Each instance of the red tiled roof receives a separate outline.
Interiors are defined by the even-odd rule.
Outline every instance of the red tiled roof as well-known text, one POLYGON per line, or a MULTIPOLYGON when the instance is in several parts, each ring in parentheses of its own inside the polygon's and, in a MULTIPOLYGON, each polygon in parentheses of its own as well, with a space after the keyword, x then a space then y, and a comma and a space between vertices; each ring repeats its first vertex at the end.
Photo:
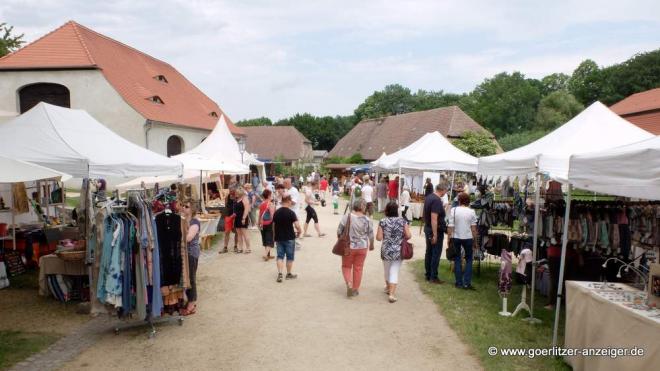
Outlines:
POLYGON ((610 107, 611 110, 620 115, 625 115, 633 113, 637 113, 651 110, 660 109, 660 88, 657 88, 634 94, 618 102, 610 107))
POLYGON ((173 67, 166 63, 72 21, 71 21, 13 53, 0 59, 0 70, 35 69, 71 69, 92 68, 99 69, 126 102, 147 119, 160 122, 201 129, 212 130, 218 121, 219 115, 225 115, 229 129, 234 135, 244 135, 243 129, 235 126, 217 104, 203 93, 173 67), (159 104, 152 101, 153 96, 159 97, 165 104, 159 104), (168 83, 157 80, 157 75, 163 75, 168 83), (214 111, 216 116, 211 116, 214 111))

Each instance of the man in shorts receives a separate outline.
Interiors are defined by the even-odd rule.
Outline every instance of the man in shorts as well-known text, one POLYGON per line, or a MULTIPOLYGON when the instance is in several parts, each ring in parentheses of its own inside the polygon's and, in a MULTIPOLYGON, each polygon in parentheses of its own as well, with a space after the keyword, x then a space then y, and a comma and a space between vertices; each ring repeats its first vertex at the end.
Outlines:
POLYGON ((306 216, 306 222, 304 228, 304 237, 311 237, 311 234, 308 234, 307 232, 309 224, 312 219, 314 220, 314 227, 316 230, 319 237, 325 236, 325 233, 321 233, 317 214, 313 206, 318 204, 313 195, 312 189, 316 188, 316 184, 314 181, 310 186, 306 188, 305 193, 305 200, 306 208, 305 206, 306 216))
POLYGON ((287 273, 284 279, 288 280, 297 278, 297 275, 292 273, 292 268, 294 260, 295 250, 295 241, 296 237, 300 237, 302 231, 296 213, 291 209, 292 201, 290 195, 284 195, 282 199, 281 207, 277 209, 273 217, 274 238, 277 250, 277 270, 278 268, 277 282, 282 282, 283 278, 283 271, 286 257, 286 269, 287 273))

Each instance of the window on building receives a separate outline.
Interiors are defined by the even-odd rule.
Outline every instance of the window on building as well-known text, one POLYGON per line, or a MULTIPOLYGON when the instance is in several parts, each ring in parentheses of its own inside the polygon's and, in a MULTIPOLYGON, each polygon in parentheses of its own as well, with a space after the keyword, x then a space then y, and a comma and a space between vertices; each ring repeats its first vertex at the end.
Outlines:
POLYGON ((154 80, 155 79, 161 82, 168 83, 168 81, 164 75, 156 75, 158 76, 154 76, 154 80))
POLYGON ((68 88, 60 84, 48 83, 37 83, 22 87, 18 92, 19 98, 20 113, 24 113, 42 101, 51 104, 63 107, 70 108, 70 93, 68 88))
POLYGON ((218 116, 218 114, 214 111, 209 114, 211 117, 217 118, 218 116))
POLYGON ((168 138, 167 143, 167 156, 169 157, 177 155, 182 153, 184 149, 184 143, 182 138, 176 135, 173 135, 168 138))
POLYGON ((159 104, 164 104, 164 101, 158 96, 154 96, 147 98, 147 99, 154 103, 159 104))

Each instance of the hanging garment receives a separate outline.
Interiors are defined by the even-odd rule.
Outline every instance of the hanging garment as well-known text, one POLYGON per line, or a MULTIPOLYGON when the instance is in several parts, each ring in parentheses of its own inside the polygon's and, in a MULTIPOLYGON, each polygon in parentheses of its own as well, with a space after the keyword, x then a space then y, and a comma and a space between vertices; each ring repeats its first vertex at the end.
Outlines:
POLYGON ((511 277, 512 269, 512 254, 506 250, 502 250, 500 255, 501 259, 500 273, 500 277, 498 287, 498 291, 500 296, 504 297, 508 296, 512 286, 512 281, 511 277))
POLYGON ((21 182, 19 183, 12 183, 11 189, 12 191, 12 208, 16 214, 21 214, 29 212, 29 202, 26 190, 25 184, 21 182))
POLYGON ((156 216, 157 238, 159 249, 161 265, 161 286, 179 285, 181 282, 183 266, 181 240, 182 240, 181 221, 181 217, 174 213, 162 212, 156 216))

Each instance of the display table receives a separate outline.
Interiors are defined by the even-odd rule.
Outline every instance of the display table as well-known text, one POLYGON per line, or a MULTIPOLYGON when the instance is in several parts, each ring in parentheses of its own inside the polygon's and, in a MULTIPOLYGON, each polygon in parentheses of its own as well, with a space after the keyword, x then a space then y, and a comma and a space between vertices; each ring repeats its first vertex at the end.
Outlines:
POLYGON ((660 317, 656 316, 660 311, 643 311, 626 306, 635 297, 639 298, 644 292, 623 284, 616 284, 604 290, 595 287, 601 283, 588 282, 566 281, 566 303, 565 348, 628 348, 628 352, 635 347, 644 349, 644 356, 618 356, 614 358, 607 356, 581 356, 565 357, 567 362, 577 371, 584 370, 613 370, 617 371, 628 370, 648 370, 657 369, 660 364, 660 317))
POLYGON ((69 261, 60 259, 57 255, 53 254, 41 256, 39 260, 39 295, 44 296, 49 296, 49 291, 46 279, 46 275, 56 275, 54 274, 64 275, 83 276, 89 274, 83 260, 69 261))
POLYGON ((419 219, 422 217, 423 213, 424 204, 422 203, 411 202, 406 216, 408 220, 419 219))
POLYGON ((218 224, 220 220, 220 216, 214 218, 199 218, 200 222, 200 244, 202 249, 211 249, 211 244, 212 238, 216 235, 217 231, 218 224))

